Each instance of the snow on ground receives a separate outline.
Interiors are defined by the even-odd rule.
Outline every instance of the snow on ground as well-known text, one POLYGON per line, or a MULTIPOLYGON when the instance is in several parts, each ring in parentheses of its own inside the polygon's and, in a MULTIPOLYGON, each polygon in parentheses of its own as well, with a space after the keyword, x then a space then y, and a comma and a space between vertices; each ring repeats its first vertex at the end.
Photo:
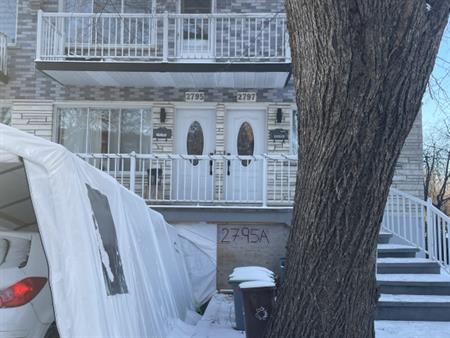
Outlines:
POLYGON ((233 328, 234 320, 233 295, 215 294, 209 304, 203 316, 195 326, 179 321, 174 329, 168 338, 245 338, 245 332, 236 330, 233 328))
MULTIPOLYGON (((245 332, 233 329, 234 322, 233 295, 216 294, 212 299, 204 315, 196 325, 189 325, 183 322, 179 321, 169 338, 245 338, 245 332)), ((450 338, 450 322, 430 322, 398 321, 375 321, 376 334, 376 338, 450 338)))
POLYGON ((395 302, 418 303, 425 302, 445 303, 450 302, 450 296, 442 295, 414 295, 406 294, 408 295, 396 294, 381 294, 379 301, 382 302, 395 302))
POLYGON ((376 334, 376 338, 450 338, 450 322, 433 322, 401 321, 375 321, 376 334))
POLYGON ((411 281, 409 282, 415 281, 420 282, 418 281, 427 282, 450 282, 450 276, 442 272, 439 274, 377 274, 377 280, 380 281, 411 281))

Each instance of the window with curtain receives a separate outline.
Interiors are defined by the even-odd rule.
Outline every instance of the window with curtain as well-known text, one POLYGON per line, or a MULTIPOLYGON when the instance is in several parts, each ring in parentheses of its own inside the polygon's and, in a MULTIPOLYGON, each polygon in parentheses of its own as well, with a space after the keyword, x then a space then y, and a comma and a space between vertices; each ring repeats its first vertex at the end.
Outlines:
POLYGON ((11 107, 0 107, 0 123, 7 124, 5 125, 10 125, 11 123, 11 107))
POLYGON ((9 43, 16 43, 17 19, 17 10, 18 0, 0 0, 0 32, 1 32, 7 35, 9 43))
POLYGON ((58 108, 59 122, 59 135, 58 142, 74 153, 129 153, 133 152, 140 153, 150 153, 151 147, 151 110, 146 108, 58 108))

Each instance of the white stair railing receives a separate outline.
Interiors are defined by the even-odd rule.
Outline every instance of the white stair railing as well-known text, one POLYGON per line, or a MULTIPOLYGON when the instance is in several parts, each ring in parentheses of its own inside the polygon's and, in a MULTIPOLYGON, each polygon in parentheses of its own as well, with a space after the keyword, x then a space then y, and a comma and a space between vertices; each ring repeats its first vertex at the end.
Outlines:
POLYGON ((433 206, 431 199, 424 201, 409 194, 391 187, 385 209, 382 223, 382 227, 409 243, 419 248, 431 259, 439 263, 443 269, 450 273, 450 257, 449 238, 450 218, 433 206))
POLYGON ((289 63, 290 59, 286 18, 285 14, 261 13, 240 14, 236 13, 216 14, 179 14, 169 13, 147 14, 121 13, 64 13, 54 12, 50 13, 38 11, 37 61, 86 61, 93 60, 139 62, 156 62, 185 61, 202 59, 223 62, 235 61, 240 62, 266 62, 289 63))

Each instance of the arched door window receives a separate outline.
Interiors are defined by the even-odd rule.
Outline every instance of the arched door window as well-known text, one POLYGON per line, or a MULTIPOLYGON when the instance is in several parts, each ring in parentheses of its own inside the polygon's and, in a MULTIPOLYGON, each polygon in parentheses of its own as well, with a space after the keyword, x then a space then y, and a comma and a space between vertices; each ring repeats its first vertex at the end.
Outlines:
MULTIPOLYGON (((202 155, 204 147, 204 138, 203 131, 201 125, 198 121, 193 121, 188 130, 187 137, 187 155, 202 155)), ((196 159, 190 162, 195 166, 198 165, 199 161, 196 159)))
MULTIPOLYGON (((237 137, 237 151, 238 155, 245 156, 250 156, 254 154, 254 135, 253 130, 249 122, 243 122, 240 127, 237 137)), ((242 160, 241 162, 243 166, 248 166, 252 160, 242 160)))

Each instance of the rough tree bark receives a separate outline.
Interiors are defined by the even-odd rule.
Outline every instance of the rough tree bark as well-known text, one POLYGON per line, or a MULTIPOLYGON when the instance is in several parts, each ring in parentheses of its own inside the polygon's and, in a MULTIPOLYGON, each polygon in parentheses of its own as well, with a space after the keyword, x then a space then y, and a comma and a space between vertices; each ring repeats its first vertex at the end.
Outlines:
POLYGON ((440 41, 449 16, 450 0, 316 0, 286 0, 294 79, 299 110, 299 167, 294 210, 293 226, 288 243, 287 274, 266 336, 271 338, 302 337, 373 337, 376 300, 375 269, 376 243, 384 207, 393 175, 396 161, 419 110, 427 81, 432 70, 440 41))

